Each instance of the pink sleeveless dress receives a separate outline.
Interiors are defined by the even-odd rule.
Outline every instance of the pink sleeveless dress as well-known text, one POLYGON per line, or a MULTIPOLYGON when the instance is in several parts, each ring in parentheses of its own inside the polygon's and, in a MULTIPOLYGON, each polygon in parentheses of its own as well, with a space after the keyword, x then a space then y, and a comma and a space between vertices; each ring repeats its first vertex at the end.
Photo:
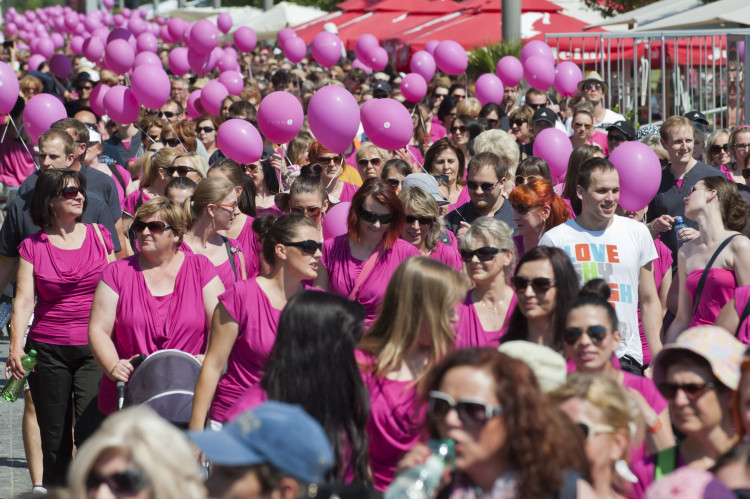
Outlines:
MULTIPOLYGON (((690 322, 690 327, 702 325, 713 325, 722 308, 734 295, 737 284, 736 277, 733 271, 727 269, 717 268, 712 268, 708 270, 708 275, 704 285, 703 291, 695 313, 690 322)), ((696 290, 702 274, 702 269, 696 269, 688 274, 685 285, 687 290, 690 294, 692 303, 695 296, 696 290)))

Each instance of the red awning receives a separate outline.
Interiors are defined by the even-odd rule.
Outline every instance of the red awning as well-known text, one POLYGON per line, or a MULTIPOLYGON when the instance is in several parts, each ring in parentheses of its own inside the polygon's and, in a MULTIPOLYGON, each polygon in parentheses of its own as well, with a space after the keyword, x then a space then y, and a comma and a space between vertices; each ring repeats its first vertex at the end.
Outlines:
MULTIPOLYGON (((523 0, 521 3, 521 12, 558 12, 563 8, 547 0, 523 0)), ((478 9, 487 12, 501 12, 502 0, 467 0, 459 3, 460 9, 478 9)))
POLYGON ((315 35, 323 31, 323 27, 327 22, 331 22, 338 27, 343 24, 361 16, 368 14, 363 11, 356 12, 352 11, 345 12, 341 11, 337 11, 321 17, 299 26, 293 28, 298 36, 304 40, 306 44, 310 44, 315 35))
MULTIPOLYGON (((443 14, 457 11, 464 8, 465 2, 458 3, 453 0, 409 0, 407 5, 404 0, 382 0, 365 7, 365 10, 390 11, 402 12, 407 11, 411 14, 443 14)), ((535 1, 547 1, 545 0, 532 0, 535 1)), ((346 0, 349 1, 358 1, 356 0, 346 0)))
POLYGON ((415 27, 423 25, 440 17, 435 14, 417 14, 398 12, 383 12, 377 11, 368 13, 360 17, 341 24, 339 28, 339 36, 347 50, 354 50, 357 39, 364 33, 371 33, 381 41, 398 35, 415 27))

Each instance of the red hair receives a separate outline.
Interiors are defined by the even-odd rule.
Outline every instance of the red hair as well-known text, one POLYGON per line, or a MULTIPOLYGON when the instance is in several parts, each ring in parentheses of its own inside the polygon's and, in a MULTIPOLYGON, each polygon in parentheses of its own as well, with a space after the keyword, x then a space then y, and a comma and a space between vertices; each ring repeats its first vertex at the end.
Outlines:
POLYGON ((516 187, 511 193, 508 199, 513 204, 529 206, 550 206, 551 210, 550 215, 545 224, 545 230, 549 230, 554 227, 561 224, 570 219, 569 209, 560 196, 555 193, 552 183, 548 179, 537 178, 527 183, 516 187))
POLYGON ((384 235, 384 249, 391 249, 402 232, 405 222, 405 211, 404 206, 391 185, 383 179, 371 178, 366 180, 353 197, 347 220, 348 236, 359 243, 360 239, 358 231, 360 219, 360 212, 367 198, 371 197, 388 208, 393 217, 384 235))
MULTIPOLYGON (((323 155, 329 154, 336 155, 338 154, 325 147, 323 144, 316 140, 310 145, 308 149, 308 153, 309 163, 312 164, 318 162, 318 158, 323 155)), ((341 171, 347 166, 346 160, 343 153, 341 156, 344 157, 344 162, 341 171)))

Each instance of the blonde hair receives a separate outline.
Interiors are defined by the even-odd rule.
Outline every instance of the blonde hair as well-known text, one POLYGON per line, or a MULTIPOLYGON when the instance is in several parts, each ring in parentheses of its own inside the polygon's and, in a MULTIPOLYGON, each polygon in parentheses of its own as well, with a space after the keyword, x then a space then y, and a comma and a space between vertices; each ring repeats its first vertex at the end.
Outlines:
POLYGON ((163 148, 151 155, 147 154, 143 156, 145 159, 141 166, 141 168, 143 173, 140 185, 141 188, 149 187, 155 183, 159 175, 158 170, 161 168, 165 169, 172 165, 174 159, 179 153, 175 149, 169 148, 163 148))
POLYGON ((116 413, 106 419, 101 426, 78 450, 69 470, 68 481, 72 499, 83 499, 87 498, 86 479, 102 455, 112 451, 125 453, 148 479, 152 499, 204 499, 206 494, 200 469, 189 442, 182 432, 160 417, 152 409, 138 405, 116 413))
POLYGON ((456 110, 458 116, 463 114, 471 116, 474 118, 478 118, 480 111, 481 113, 482 106, 480 102, 477 98, 473 97, 467 97, 461 100, 457 105, 456 110))
POLYGON ((223 177, 210 177, 201 181, 197 186, 193 194, 186 199, 183 205, 188 227, 192 226, 194 222, 204 214, 206 208, 209 204, 218 203, 235 189, 235 185, 229 180, 223 177))
POLYGON ((179 243, 181 243, 183 237, 187 230, 187 218, 182 208, 177 204, 165 197, 157 197, 146 202, 140 206, 134 215, 133 222, 142 220, 153 216, 157 216, 172 228, 173 232, 179 236, 179 243))
POLYGON ((515 177, 518 164, 520 160, 520 153, 519 148, 514 138, 505 131, 493 129, 480 133, 474 140, 474 151, 476 155, 483 152, 491 152, 499 156, 507 168, 506 177, 509 180, 515 177))
POLYGON ((315 141, 314 137, 309 133, 303 130, 293 139, 290 142, 287 149, 287 156, 292 163, 301 166, 300 160, 308 150, 310 145, 315 141))
POLYGON ((417 186, 409 186, 399 191, 399 198, 404 205, 406 211, 410 211, 418 216, 424 216, 434 218, 425 240, 425 245, 427 249, 431 251, 435 249, 437 245, 437 240, 445 225, 443 220, 439 213, 439 209, 434 197, 423 189, 417 186))
POLYGON ((507 276, 511 270, 515 268, 516 255, 515 244, 513 240, 513 232, 505 222, 487 217, 480 217, 474 221, 459 241, 459 245, 463 249, 467 248, 473 244, 476 239, 480 239, 489 244, 495 245, 503 252, 509 251, 513 253, 513 257, 511 262, 504 270, 507 276))
POLYGON ((188 159, 192 167, 196 169, 200 175, 202 179, 206 178, 209 167, 208 163, 203 156, 196 152, 187 152, 178 154, 172 161, 172 166, 178 158, 179 159, 184 158, 188 159))
POLYGON ((364 142, 357 151, 355 157, 355 162, 358 162, 364 155, 367 151, 371 149, 375 150, 382 161, 384 163, 390 159, 389 153, 385 150, 379 147, 371 142, 364 142))
MULTIPOLYGON (((455 348, 455 334, 450 315, 465 294, 465 287, 458 273, 441 262, 422 256, 408 258, 396 269, 387 287, 380 314, 375 322, 360 344, 361 349, 372 354, 375 358, 374 364, 368 367, 377 377, 382 377, 397 367, 417 344, 424 330, 429 331, 431 338, 429 349, 429 364, 434 365, 455 348), (403 289, 409 289, 409 293, 404 293, 403 289)), ((421 380, 426 371, 416 379, 421 380)))

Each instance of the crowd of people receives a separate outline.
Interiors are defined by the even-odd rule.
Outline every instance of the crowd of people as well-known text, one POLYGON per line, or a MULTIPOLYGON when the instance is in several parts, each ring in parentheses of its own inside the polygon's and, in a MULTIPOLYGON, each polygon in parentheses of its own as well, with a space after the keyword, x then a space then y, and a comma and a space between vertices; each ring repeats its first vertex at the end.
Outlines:
POLYGON ((456 454, 436 493, 436 498, 743 497, 750 485, 750 451, 742 439, 750 430, 750 355, 744 356, 750 340, 750 187, 750 126, 716 130, 701 112, 672 116, 643 132, 604 104, 609 85, 595 70, 586 74, 576 95, 560 102, 552 92, 506 86, 502 102, 481 105, 469 80, 437 73, 423 101, 410 104, 398 90, 403 74, 390 70, 368 75, 345 58, 328 69, 306 59, 294 65, 265 45, 238 60, 246 77, 242 93, 225 98, 219 114, 186 117, 188 96, 215 76, 171 76, 171 99, 159 110, 143 109, 137 122, 124 125, 95 112, 89 100, 93 86, 128 81, 78 55, 70 57, 73 70, 68 81, 51 75, 47 63, 29 72, 27 54, 12 52, 22 87, 0 143, 0 177, 4 206, 0 236, 0 290, 14 283, 7 378, 25 376, 22 357, 34 349, 38 359, 24 396, 23 437, 33 492, 54 497, 224 498, 379 497, 400 473, 429 459, 428 439, 453 440, 456 454), (265 140, 259 161, 240 164, 223 152, 217 131, 228 118, 256 124, 259 103, 272 91, 290 92, 306 109, 314 92, 328 84, 346 88, 361 105, 372 99, 399 99, 413 114, 413 139, 406 148, 388 151, 369 141, 362 128, 345 151, 331 150, 306 127, 286 145, 265 140), (183 429, 159 417, 159 402, 123 409, 123 392, 143 357, 178 349, 201 362, 183 429), (634 140, 647 144, 661 161, 661 180, 655 197, 634 212, 620 207, 620 172, 607 158, 619 147, 634 140), (41 91, 60 97, 69 113, 33 142, 20 124, 26 101, 41 91), (534 139, 548 127, 567 133, 573 148, 564 177, 554 178, 547 161, 534 155, 534 139))

